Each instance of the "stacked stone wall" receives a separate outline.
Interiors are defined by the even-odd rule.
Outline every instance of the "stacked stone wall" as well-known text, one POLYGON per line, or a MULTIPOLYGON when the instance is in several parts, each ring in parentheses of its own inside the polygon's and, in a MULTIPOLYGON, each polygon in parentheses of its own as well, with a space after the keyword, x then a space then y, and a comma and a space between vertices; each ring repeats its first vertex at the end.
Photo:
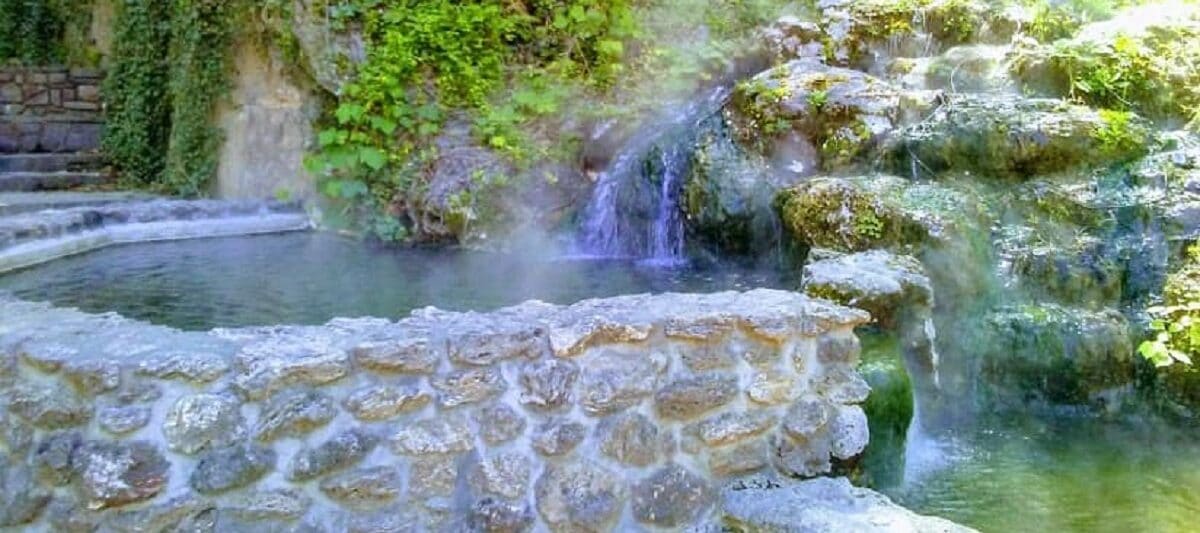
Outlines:
POLYGON ((59 152, 74 152, 98 149, 103 121, 103 104, 100 92, 102 73, 94 69, 55 67, 2 67, 0 71, 0 153, 59 152))
POLYGON ((789 292, 758 290, 744 293, 642 295, 587 301, 565 307, 533 302, 484 314, 422 310, 399 322, 374 319, 339 319, 319 327, 286 326, 190 332, 15 300, 0 300, 0 387, 6 399, 0 419, 0 527, 38 525, 57 531, 195 529, 221 531, 527 531, 596 531, 683 527, 715 523, 720 489, 747 475, 811 477, 828 473, 832 460, 856 457, 867 443, 867 421, 860 406, 870 390, 854 370, 860 350, 852 329, 868 320, 865 313, 789 292))

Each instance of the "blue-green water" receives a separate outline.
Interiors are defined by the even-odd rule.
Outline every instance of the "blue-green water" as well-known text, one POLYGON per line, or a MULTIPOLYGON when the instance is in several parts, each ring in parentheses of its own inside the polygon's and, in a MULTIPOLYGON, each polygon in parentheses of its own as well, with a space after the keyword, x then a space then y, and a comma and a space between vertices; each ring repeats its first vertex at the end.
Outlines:
POLYGON ((587 298, 646 292, 698 292, 787 286, 785 280, 773 271, 728 265, 662 267, 631 262, 509 255, 446 250, 373 249, 359 242, 321 233, 297 233, 278 235, 153 243, 108 248, 0 277, 0 291, 10 291, 20 297, 93 312, 115 311, 125 316, 185 329, 275 324, 319 324, 335 317, 403 317, 414 309, 431 305, 452 310, 488 310, 535 298, 554 303, 570 303, 587 298))

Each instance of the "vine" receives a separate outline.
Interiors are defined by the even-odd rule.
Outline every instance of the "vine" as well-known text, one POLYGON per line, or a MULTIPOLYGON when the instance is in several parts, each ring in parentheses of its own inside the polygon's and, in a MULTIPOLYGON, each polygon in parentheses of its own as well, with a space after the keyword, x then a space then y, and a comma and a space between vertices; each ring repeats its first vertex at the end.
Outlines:
POLYGON ((91 0, 0 0, 0 61, 17 60, 27 64, 54 64, 59 63, 94 64, 96 55, 89 42, 89 27, 91 20, 91 0))
POLYGON ((171 128, 171 109, 168 86, 169 73, 167 52, 170 39, 168 5, 157 0, 128 0, 121 3, 116 15, 112 57, 103 88, 107 106, 106 125, 102 142, 104 152, 114 165, 122 170, 122 179, 127 185, 148 187, 158 182, 165 166, 164 155, 167 149, 171 128))

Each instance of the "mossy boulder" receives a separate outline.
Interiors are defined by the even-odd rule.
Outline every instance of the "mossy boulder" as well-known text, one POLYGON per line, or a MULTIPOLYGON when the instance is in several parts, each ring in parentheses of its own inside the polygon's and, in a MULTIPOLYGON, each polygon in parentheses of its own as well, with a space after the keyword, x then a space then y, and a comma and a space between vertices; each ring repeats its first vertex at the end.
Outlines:
POLYGON ((1131 7, 1116 13, 1111 19, 1086 25, 1074 37, 1047 44, 1026 43, 1016 48, 1011 65, 1012 74, 1026 91, 1043 95, 1070 98, 1096 107, 1135 111, 1152 119, 1185 122, 1195 119, 1195 110, 1200 100, 1200 8, 1191 2, 1164 2, 1131 7))
POLYGON ((904 218, 899 210, 851 180, 828 177, 811 178, 795 187, 780 192, 775 201, 785 230, 800 242, 809 246, 851 252, 915 243, 924 238, 920 228, 904 218))
POLYGON ((924 309, 926 313, 933 305, 933 293, 930 282, 919 261, 912 257, 896 255, 881 249, 866 252, 844 255, 813 262, 804 267, 802 282, 803 291, 807 294, 865 310, 870 313, 874 322, 884 329, 894 329, 898 321, 898 316, 913 313, 915 309, 924 309))
POLYGON ((1135 356, 1127 321, 1120 313, 1110 310, 1092 311, 1047 304, 1030 304, 999 309, 984 317, 985 338, 980 340, 977 354, 982 382, 1000 403, 1033 401, 1059 405, 1102 406, 1108 392, 1131 384, 1134 378, 1135 356))
POLYGON ((780 165, 800 174, 811 174, 819 169, 829 169, 847 165, 857 160, 884 135, 902 123, 918 118, 930 109, 936 98, 934 93, 903 91, 879 79, 858 71, 830 66, 810 59, 792 61, 762 73, 738 85, 731 102, 729 115, 736 138, 743 143, 775 159, 780 165))
POLYGON ((1020 179, 1070 170, 1102 166, 1132 160, 1144 154, 1153 141, 1151 131, 1143 120, 1129 113, 1097 110, 1052 99, 1030 99, 1008 94, 948 95, 944 104, 927 119, 896 132, 884 146, 885 157, 893 171, 904 174, 941 174, 949 170, 974 172, 989 177, 1020 179))
POLYGON ((931 61, 923 71, 925 87, 956 93, 961 92, 1003 91, 1012 88, 1012 81, 1008 73, 1006 57, 1009 47, 1000 45, 966 45, 953 47, 931 61))

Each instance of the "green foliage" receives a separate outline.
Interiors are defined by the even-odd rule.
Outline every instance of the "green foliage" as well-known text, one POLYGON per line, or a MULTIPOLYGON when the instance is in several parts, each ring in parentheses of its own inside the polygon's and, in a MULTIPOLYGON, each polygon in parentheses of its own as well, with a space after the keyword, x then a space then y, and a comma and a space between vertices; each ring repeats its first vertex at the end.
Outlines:
POLYGON ((1108 158, 1127 157, 1131 154, 1144 154, 1146 130, 1136 120, 1136 116, 1129 112, 1101 109, 1099 113, 1104 122, 1104 126, 1096 130, 1093 135, 1099 145, 1100 153, 1108 158))
POLYGON ((1147 309, 1153 318, 1151 325, 1153 337, 1143 342, 1138 349, 1139 354, 1160 368, 1177 364, 1192 366, 1194 357, 1200 355, 1200 245, 1193 245, 1188 251, 1188 263, 1170 277, 1164 290, 1164 304, 1147 309))
POLYGON ((87 53, 88 45, 85 38, 90 18, 91 1, 83 0, 0 0, 0 61, 15 59, 27 64, 44 64, 69 62, 84 63, 91 55, 87 53))
POLYGON ((213 123, 217 105, 228 89, 229 54, 235 26, 245 4, 218 0, 174 0, 169 3, 156 0, 128 0, 121 3, 117 13, 114 49, 104 89, 109 110, 103 142, 105 152, 121 171, 126 184, 189 196, 203 195, 217 168, 217 157, 222 141, 219 130, 213 123))

